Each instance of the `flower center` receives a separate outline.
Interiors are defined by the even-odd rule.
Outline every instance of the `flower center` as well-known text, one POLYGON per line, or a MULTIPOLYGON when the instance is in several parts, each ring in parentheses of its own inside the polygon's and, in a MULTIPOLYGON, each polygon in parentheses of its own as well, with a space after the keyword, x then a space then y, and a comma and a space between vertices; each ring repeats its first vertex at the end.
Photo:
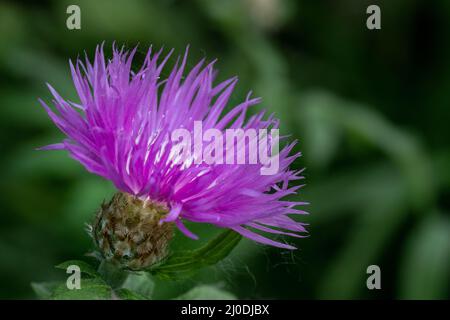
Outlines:
POLYGON ((148 200, 144 201, 129 194, 117 192, 109 202, 102 205, 96 217, 92 230, 92 234, 96 245, 105 259, 116 263, 125 268, 136 270, 144 269, 159 262, 167 256, 168 252, 169 243, 173 235, 174 223, 159 223, 161 218, 165 216, 169 211, 167 205, 148 200))

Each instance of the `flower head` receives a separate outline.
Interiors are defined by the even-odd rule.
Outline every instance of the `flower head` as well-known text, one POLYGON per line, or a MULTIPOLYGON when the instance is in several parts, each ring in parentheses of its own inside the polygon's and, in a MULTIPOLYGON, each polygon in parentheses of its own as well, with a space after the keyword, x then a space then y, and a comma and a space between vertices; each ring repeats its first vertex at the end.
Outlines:
MULTIPOLYGON (((294 194, 301 186, 289 186, 290 181, 301 179, 301 171, 291 171, 288 166, 301 154, 289 155, 296 142, 289 144, 273 155, 278 158, 277 170, 273 174, 261 175, 261 169, 267 164, 261 163, 233 163, 226 161, 213 163, 199 159, 199 152, 183 157, 181 161, 178 152, 180 143, 172 139, 174 130, 182 129, 193 135, 193 140, 197 139, 196 124, 201 123, 203 132, 213 128, 215 133, 225 133, 226 129, 259 130, 278 129, 278 120, 262 111, 246 119, 247 108, 259 103, 260 99, 248 97, 245 101, 225 111, 237 80, 233 78, 213 86, 215 72, 213 68, 214 63, 205 64, 203 60, 185 74, 187 53, 179 60, 165 80, 163 68, 171 54, 161 59, 161 51, 154 53, 150 49, 141 68, 134 73, 131 68, 136 49, 128 52, 114 48, 111 60, 105 60, 103 46, 98 46, 93 63, 79 60, 70 64, 73 81, 80 100, 78 104, 64 99, 48 84, 53 97, 54 110, 41 101, 51 119, 67 137, 62 143, 47 146, 42 149, 65 149, 89 171, 112 181, 119 191, 138 200, 146 206, 149 202, 165 209, 159 212, 158 224, 173 223, 188 237, 197 238, 183 225, 184 220, 213 224, 219 227, 232 229, 246 237, 262 243, 283 248, 294 249, 290 245, 275 241, 261 234, 278 234, 300 237, 299 233, 306 232, 303 224, 293 220, 287 214, 301 214, 306 213, 295 207, 304 203, 283 200, 285 196, 294 194)), ((251 142, 262 142, 262 137, 239 138, 229 145, 215 144, 215 151, 224 154, 234 147, 250 151, 251 142)), ((275 140, 266 138, 267 150, 275 150, 275 140)), ((207 151, 212 140, 199 142, 207 151)), ((243 159, 248 161, 250 156, 248 152, 243 159)))

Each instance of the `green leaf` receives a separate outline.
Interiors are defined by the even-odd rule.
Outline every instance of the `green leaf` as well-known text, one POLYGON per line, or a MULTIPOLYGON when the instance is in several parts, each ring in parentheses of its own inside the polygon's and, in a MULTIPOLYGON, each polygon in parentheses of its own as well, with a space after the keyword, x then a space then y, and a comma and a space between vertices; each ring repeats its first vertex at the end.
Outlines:
POLYGON ((433 212, 430 216, 425 219, 414 231, 407 240, 405 252, 402 260, 400 276, 400 298, 405 299, 446 299, 450 275, 450 222, 447 217, 437 212, 433 212))
POLYGON ((101 276, 109 285, 115 289, 121 287, 121 286, 126 279, 128 275, 126 271, 122 269, 118 266, 111 262, 104 260, 101 261, 98 271, 101 276))
POLYGON ((84 273, 89 276, 95 278, 99 278, 100 276, 98 272, 89 264, 83 261, 79 260, 71 260, 64 262, 56 266, 56 268, 64 270, 67 270, 68 266, 75 265, 79 267, 82 273, 84 273))
POLYGON ((150 299, 152 295, 154 287, 154 283, 150 276, 147 272, 130 272, 128 276, 122 285, 122 289, 127 289, 145 298, 150 299))
POLYGON ((144 296, 125 288, 122 288, 115 291, 115 294, 119 299, 124 300, 147 300, 147 297, 144 296))
POLYGON ((31 286, 38 298, 43 299, 47 299, 51 298, 52 295, 55 290, 62 283, 59 281, 54 281, 50 282, 39 282, 41 283, 33 282, 32 281, 31 286))
POLYGON ((165 262, 148 270, 153 274, 164 279, 180 279, 185 278, 191 275, 195 272, 204 267, 216 264, 223 259, 227 257, 234 248, 239 242, 242 237, 241 235, 231 230, 225 230, 201 248, 183 253, 174 254, 168 258, 165 262))
POLYGON ((96 278, 94 279, 81 279, 80 289, 68 289, 65 283, 58 286, 53 294, 50 298, 57 300, 104 300, 112 298, 112 291, 111 287, 106 284, 103 280, 96 278))
POLYGON ((236 298, 234 295, 228 292, 210 285, 201 285, 192 289, 186 293, 174 299, 177 300, 235 300, 236 298))

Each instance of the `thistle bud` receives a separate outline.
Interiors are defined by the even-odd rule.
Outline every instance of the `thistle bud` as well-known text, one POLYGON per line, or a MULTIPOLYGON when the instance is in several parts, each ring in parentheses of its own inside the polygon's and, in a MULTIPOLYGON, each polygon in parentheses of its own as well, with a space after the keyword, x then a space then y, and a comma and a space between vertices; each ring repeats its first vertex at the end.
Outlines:
POLYGON ((159 262, 167 256, 169 243, 173 235, 173 223, 160 223, 160 219, 169 212, 169 208, 165 204, 149 201, 145 201, 126 193, 118 192, 113 197, 109 203, 102 204, 92 227, 92 234, 96 245, 100 251, 104 259, 119 265, 121 267, 136 270, 144 269, 159 262))

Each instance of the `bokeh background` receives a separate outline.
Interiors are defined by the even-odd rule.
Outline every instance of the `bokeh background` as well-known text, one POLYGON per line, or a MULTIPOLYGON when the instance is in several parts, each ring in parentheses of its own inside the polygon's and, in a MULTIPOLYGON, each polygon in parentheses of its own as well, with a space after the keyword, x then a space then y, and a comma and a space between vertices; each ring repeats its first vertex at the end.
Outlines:
MULTIPOLYGON (((186 45, 191 44, 190 66, 203 57, 218 58, 219 80, 239 74, 240 82, 231 102, 239 103, 250 89, 263 98, 262 107, 274 112, 281 120, 281 131, 299 140, 298 148, 304 155, 294 166, 305 167, 306 185, 296 198, 311 202, 308 217, 301 217, 310 224, 310 238, 289 241, 300 248, 293 252, 260 246, 246 240, 242 241, 230 258, 214 268, 207 269, 188 281, 172 283, 157 283, 157 298, 171 298, 200 283, 211 284, 230 291, 239 298, 374 299, 382 298, 449 299, 450 243, 450 123, 450 2, 410 0, 383 1, 343 0, 311 1, 280 0, 114 1, 54 1, 38 2, 0 1, 0 299, 35 298, 29 282, 64 278, 64 273, 52 266, 69 259, 80 259, 93 247, 84 229, 102 200, 110 197, 115 191, 110 183, 90 174, 63 152, 38 152, 36 147, 59 141, 62 137, 38 103, 37 98, 51 99, 44 82, 49 82, 63 95, 76 100, 67 62, 86 52, 91 56, 96 45, 104 40, 109 47, 115 41, 130 48, 140 43, 136 66, 142 61, 148 45, 175 49, 181 55, 186 45), (379 4, 382 11, 382 30, 370 31, 365 27, 368 4, 379 4), (373 264, 381 267, 383 289, 370 291, 366 288, 366 268, 373 264), (66 28, 66 9, 69 4, 80 5, 82 29, 71 31, 66 28)), ((193 229, 206 239, 216 232, 214 228, 195 225, 193 229)), ((199 246, 197 242, 177 236, 174 245, 199 246)))

